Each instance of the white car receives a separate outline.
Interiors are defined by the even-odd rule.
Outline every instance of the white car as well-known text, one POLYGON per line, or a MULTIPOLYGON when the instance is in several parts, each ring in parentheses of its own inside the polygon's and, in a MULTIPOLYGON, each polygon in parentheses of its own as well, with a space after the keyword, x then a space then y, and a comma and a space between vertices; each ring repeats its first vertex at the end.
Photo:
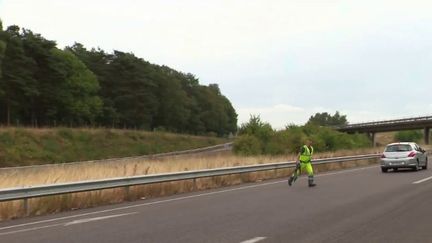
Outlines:
POLYGON ((396 171, 400 168, 411 168, 415 170, 423 169, 427 169, 428 159, 427 152, 423 149, 417 144, 413 142, 401 142, 399 143, 394 143, 387 145, 381 157, 380 163, 382 172, 387 172, 389 168, 396 171))

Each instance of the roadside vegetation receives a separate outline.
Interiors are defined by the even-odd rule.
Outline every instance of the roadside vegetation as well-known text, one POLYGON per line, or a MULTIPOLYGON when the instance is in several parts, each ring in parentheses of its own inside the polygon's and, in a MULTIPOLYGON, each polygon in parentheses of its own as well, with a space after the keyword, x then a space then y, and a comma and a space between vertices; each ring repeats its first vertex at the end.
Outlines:
POLYGON ((40 129, 14 128, 0 128, 0 167, 20 166, 92 160, 144 155, 176 151, 205 147, 228 142, 228 139, 213 137, 203 137, 188 135, 184 135, 161 132, 149 132, 129 130, 107 129, 88 129, 82 128, 78 129, 64 128, 40 129))
POLYGON ((395 141, 406 142, 417 142, 421 141, 422 138, 423 140, 423 135, 422 131, 416 130, 411 130, 407 131, 400 131, 395 133, 395 141))
POLYGON ((327 126, 334 125, 341 125, 346 124, 346 118, 337 112, 333 116, 327 113, 318 113, 310 118, 308 122, 303 126, 293 125, 288 125, 282 130, 276 130, 272 128, 270 124, 262 121, 259 116, 251 116, 250 120, 246 123, 242 124, 239 130, 238 137, 235 141, 234 146, 235 153, 243 155, 279 155, 297 153, 299 149, 307 139, 312 139, 315 151, 323 152, 341 150, 367 148, 371 146, 371 142, 367 136, 363 134, 349 134, 338 132, 327 126))

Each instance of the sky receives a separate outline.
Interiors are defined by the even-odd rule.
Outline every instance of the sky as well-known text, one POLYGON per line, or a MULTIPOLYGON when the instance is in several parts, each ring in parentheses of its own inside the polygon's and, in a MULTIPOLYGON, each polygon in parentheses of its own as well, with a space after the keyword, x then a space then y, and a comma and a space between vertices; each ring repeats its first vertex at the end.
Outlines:
POLYGON ((137 56, 156 64, 166 65, 179 71, 196 74, 202 84, 218 83, 222 92, 232 103, 238 114, 239 125, 249 120, 250 115, 259 115, 263 121, 268 122, 275 128, 281 128, 289 124, 303 124, 313 115, 318 112, 340 113, 346 115, 349 122, 354 123, 407 117, 432 115, 432 24, 432 0, 314 0, 160 0, 156 1, 140 0, 73 0, 0 0, 0 14, 4 27, 14 24, 41 34, 47 39, 55 40, 60 48, 79 42, 88 48, 99 47, 109 52, 116 50, 132 52, 137 56))

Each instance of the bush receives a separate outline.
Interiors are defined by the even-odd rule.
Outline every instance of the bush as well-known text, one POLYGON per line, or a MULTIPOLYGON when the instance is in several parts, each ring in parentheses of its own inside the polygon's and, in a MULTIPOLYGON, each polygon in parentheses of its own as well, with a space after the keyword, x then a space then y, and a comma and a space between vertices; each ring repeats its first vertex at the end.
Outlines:
POLYGON ((302 127, 296 126, 291 126, 284 130, 279 132, 286 133, 287 135, 286 145, 288 149, 289 154, 290 153, 298 153, 301 146, 304 144, 308 137, 304 132, 302 127))
POLYGON ((238 137, 234 142, 233 147, 233 151, 237 154, 246 155, 248 156, 253 155, 257 155, 262 154, 262 146, 260 140, 256 137, 252 135, 245 134, 238 137))
POLYGON ((262 143, 266 144, 271 139, 274 134, 274 130, 273 129, 269 123, 262 122, 259 116, 253 116, 253 114, 250 118, 249 122, 242 124, 239 130, 239 135, 245 135, 245 134, 254 136, 259 139, 262 143))
POLYGON ((339 132, 327 127, 318 126, 313 124, 308 124, 304 126, 289 125, 283 131, 275 131, 266 123, 261 122, 258 117, 251 117, 251 121, 243 126, 240 130, 243 134, 235 141, 234 148, 234 152, 238 154, 251 155, 263 154, 276 155, 294 153, 298 153, 299 149, 305 142, 308 138, 312 140, 315 151, 334 151, 340 149, 352 149, 368 147, 371 143, 366 135, 362 134, 348 134, 339 132))
POLYGON ((282 154, 286 154, 290 152, 289 147, 287 146, 289 143, 289 137, 288 133, 284 132, 278 132, 274 134, 274 135, 269 141, 269 142, 264 145, 264 153, 267 154, 278 155, 282 154))
POLYGON ((395 134, 395 139, 400 142, 416 142, 423 138, 423 135, 421 131, 416 130, 414 130, 409 131, 400 131, 395 134))

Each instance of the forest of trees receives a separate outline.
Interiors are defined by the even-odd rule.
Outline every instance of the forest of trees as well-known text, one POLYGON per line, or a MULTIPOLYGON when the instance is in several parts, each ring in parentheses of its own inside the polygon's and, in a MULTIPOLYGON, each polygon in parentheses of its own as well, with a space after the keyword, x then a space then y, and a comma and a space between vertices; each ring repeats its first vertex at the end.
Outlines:
POLYGON ((0 125, 21 125, 38 127, 45 126, 97 126, 154 130, 162 130, 181 133, 200 134, 216 134, 221 136, 237 132, 237 115, 230 101, 222 95, 217 84, 200 85, 198 79, 192 74, 179 72, 168 67, 152 64, 130 53, 118 51, 108 53, 100 49, 88 49, 81 44, 77 43, 62 50, 56 47, 56 42, 46 39, 40 35, 14 25, 4 29, 0 20, 0 125))

